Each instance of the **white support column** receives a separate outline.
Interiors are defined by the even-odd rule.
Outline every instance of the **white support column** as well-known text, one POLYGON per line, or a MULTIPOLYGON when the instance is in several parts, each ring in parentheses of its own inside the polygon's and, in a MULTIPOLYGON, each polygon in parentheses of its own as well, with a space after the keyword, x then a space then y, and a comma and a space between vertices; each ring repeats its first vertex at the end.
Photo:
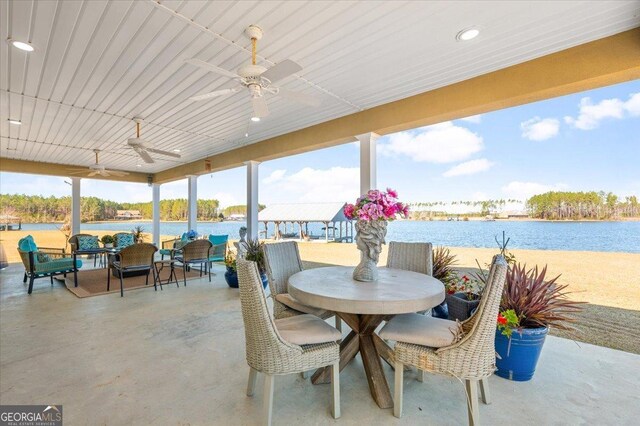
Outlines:
POLYGON ((193 230, 197 231, 197 180, 198 176, 192 175, 188 175, 188 231, 193 230))
POLYGON ((259 198, 258 189, 258 170, 259 162, 255 161, 247 161, 245 163, 247 167, 247 212, 246 216, 247 228, 247 234, 248 238, 253 239, 259 238, 258 221, 258 196, 259 198))
POLYGON ((73 235, 80 233, 81 215, 81 178, 77 177, 71 177, 72 185, 72 197, 71 220, 71 230, 73 235))
POLYGON ((152 185, 152 220, 153 218, 152 227, 152 233, 153 243, 156 247, 160 247, 160 184, 154 183, 152 185))
POLYGON ((378 134, 370 132, 362 135, 357 135, 356 137, 360 142, 360 194, 364 194, 368 191, 377 187, 376 146, 376 142, 379 137, 378 134))

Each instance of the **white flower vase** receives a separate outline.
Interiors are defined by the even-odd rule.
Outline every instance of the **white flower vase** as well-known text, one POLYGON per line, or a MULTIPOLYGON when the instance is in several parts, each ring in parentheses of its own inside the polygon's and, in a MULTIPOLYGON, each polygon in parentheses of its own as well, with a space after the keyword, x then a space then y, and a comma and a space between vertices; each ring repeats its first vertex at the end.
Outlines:
POLYGON ((356 244, 361 253, 361 260, 354 270, 352 279, 363 282, 369 282, 376 281, 378 277, 377 263, 384 243, 387 230, 387 221, 358 221, 355 226, 357 232, 356 237, 356 244))

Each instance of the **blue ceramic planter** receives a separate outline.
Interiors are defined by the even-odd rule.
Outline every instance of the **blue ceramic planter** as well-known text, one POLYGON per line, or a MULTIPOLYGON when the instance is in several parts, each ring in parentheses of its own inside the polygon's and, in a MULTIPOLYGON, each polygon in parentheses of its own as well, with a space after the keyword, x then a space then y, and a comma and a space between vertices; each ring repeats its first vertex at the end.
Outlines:
MULTIPOLYGON (((234 288, 239 288, 239 285, 237 271, 232 268, 228 267, 224 275, 227 283, 229 287, 234 288)), ((266 274, 261 274, 261 280, 264 289, 268 284, 268 278, 266 274)))
POLYGON ((496 360, 496 364, 497 368, 496 375, 514 381, 528 381, 533 377, 536 367, 546 336, 548 333, 548 328, 523 329, 520 331, 514 331, 510 340, 499 331, 496 331, 495 344, 496 353, 500 356, 496 360))
POLYGON ((237 271, 231 267, 227 267, 224 276, 225 276, 225 280, 230 288, 237 288, 239 287, 237 271))

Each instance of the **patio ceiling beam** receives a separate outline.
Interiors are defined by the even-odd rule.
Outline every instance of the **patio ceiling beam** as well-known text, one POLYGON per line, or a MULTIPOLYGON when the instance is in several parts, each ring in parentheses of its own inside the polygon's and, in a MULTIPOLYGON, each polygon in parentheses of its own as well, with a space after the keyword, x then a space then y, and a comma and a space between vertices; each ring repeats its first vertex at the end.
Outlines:
MULTIPOLYGON (((44 175, 54 176, 69 177, 69 168, 78 168, 77 165, 58 164, 15 159, 3 158, 0 157, 0 171, 7 172, 44 175)), ((129 172, 128 175, 120 177, 112 176, 108 177, 96 176, 91 177, 90 179, 110 180, 115 181, 121 181, 139 183, 149 183, 150 174, 135 172, 129 172)))
POLYGON ((640 27, 463 81, 312 126, 156 173, 154 180, 161 183, 181 179, 190 174, 204 174, 242 166, 245 161, 266 161, 354 141, 356 135, 372 132, 382 135, 515 106, 597 88, 640 78, 640 27))

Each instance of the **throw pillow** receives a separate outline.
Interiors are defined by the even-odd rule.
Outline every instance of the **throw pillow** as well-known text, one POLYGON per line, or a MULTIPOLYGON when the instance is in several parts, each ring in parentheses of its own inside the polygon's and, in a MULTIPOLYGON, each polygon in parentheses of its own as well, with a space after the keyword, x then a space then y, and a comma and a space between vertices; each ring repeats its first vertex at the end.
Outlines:
POLYGON ((37 262, 40 263, 45 263, 51 261, 51 259, 49 255, 45 253, 38 253, 37 256, 37 262))
POLYGON ((133 234, 120 234, 116 235, 116 246, 119 248, 123 248, 134 244, 134 241, 133 234))
POLYGON ((37 251, 37 247, 31 235, 29 235, 19 240, 18 245, 19 250, 27 252, 32 251, 37 251))
POLYGON ((81 250, 87 250, 98 249, 99 247, 98 237, 96 236, 81 236, 79 237, 78 238, 78 249, 81 250))

